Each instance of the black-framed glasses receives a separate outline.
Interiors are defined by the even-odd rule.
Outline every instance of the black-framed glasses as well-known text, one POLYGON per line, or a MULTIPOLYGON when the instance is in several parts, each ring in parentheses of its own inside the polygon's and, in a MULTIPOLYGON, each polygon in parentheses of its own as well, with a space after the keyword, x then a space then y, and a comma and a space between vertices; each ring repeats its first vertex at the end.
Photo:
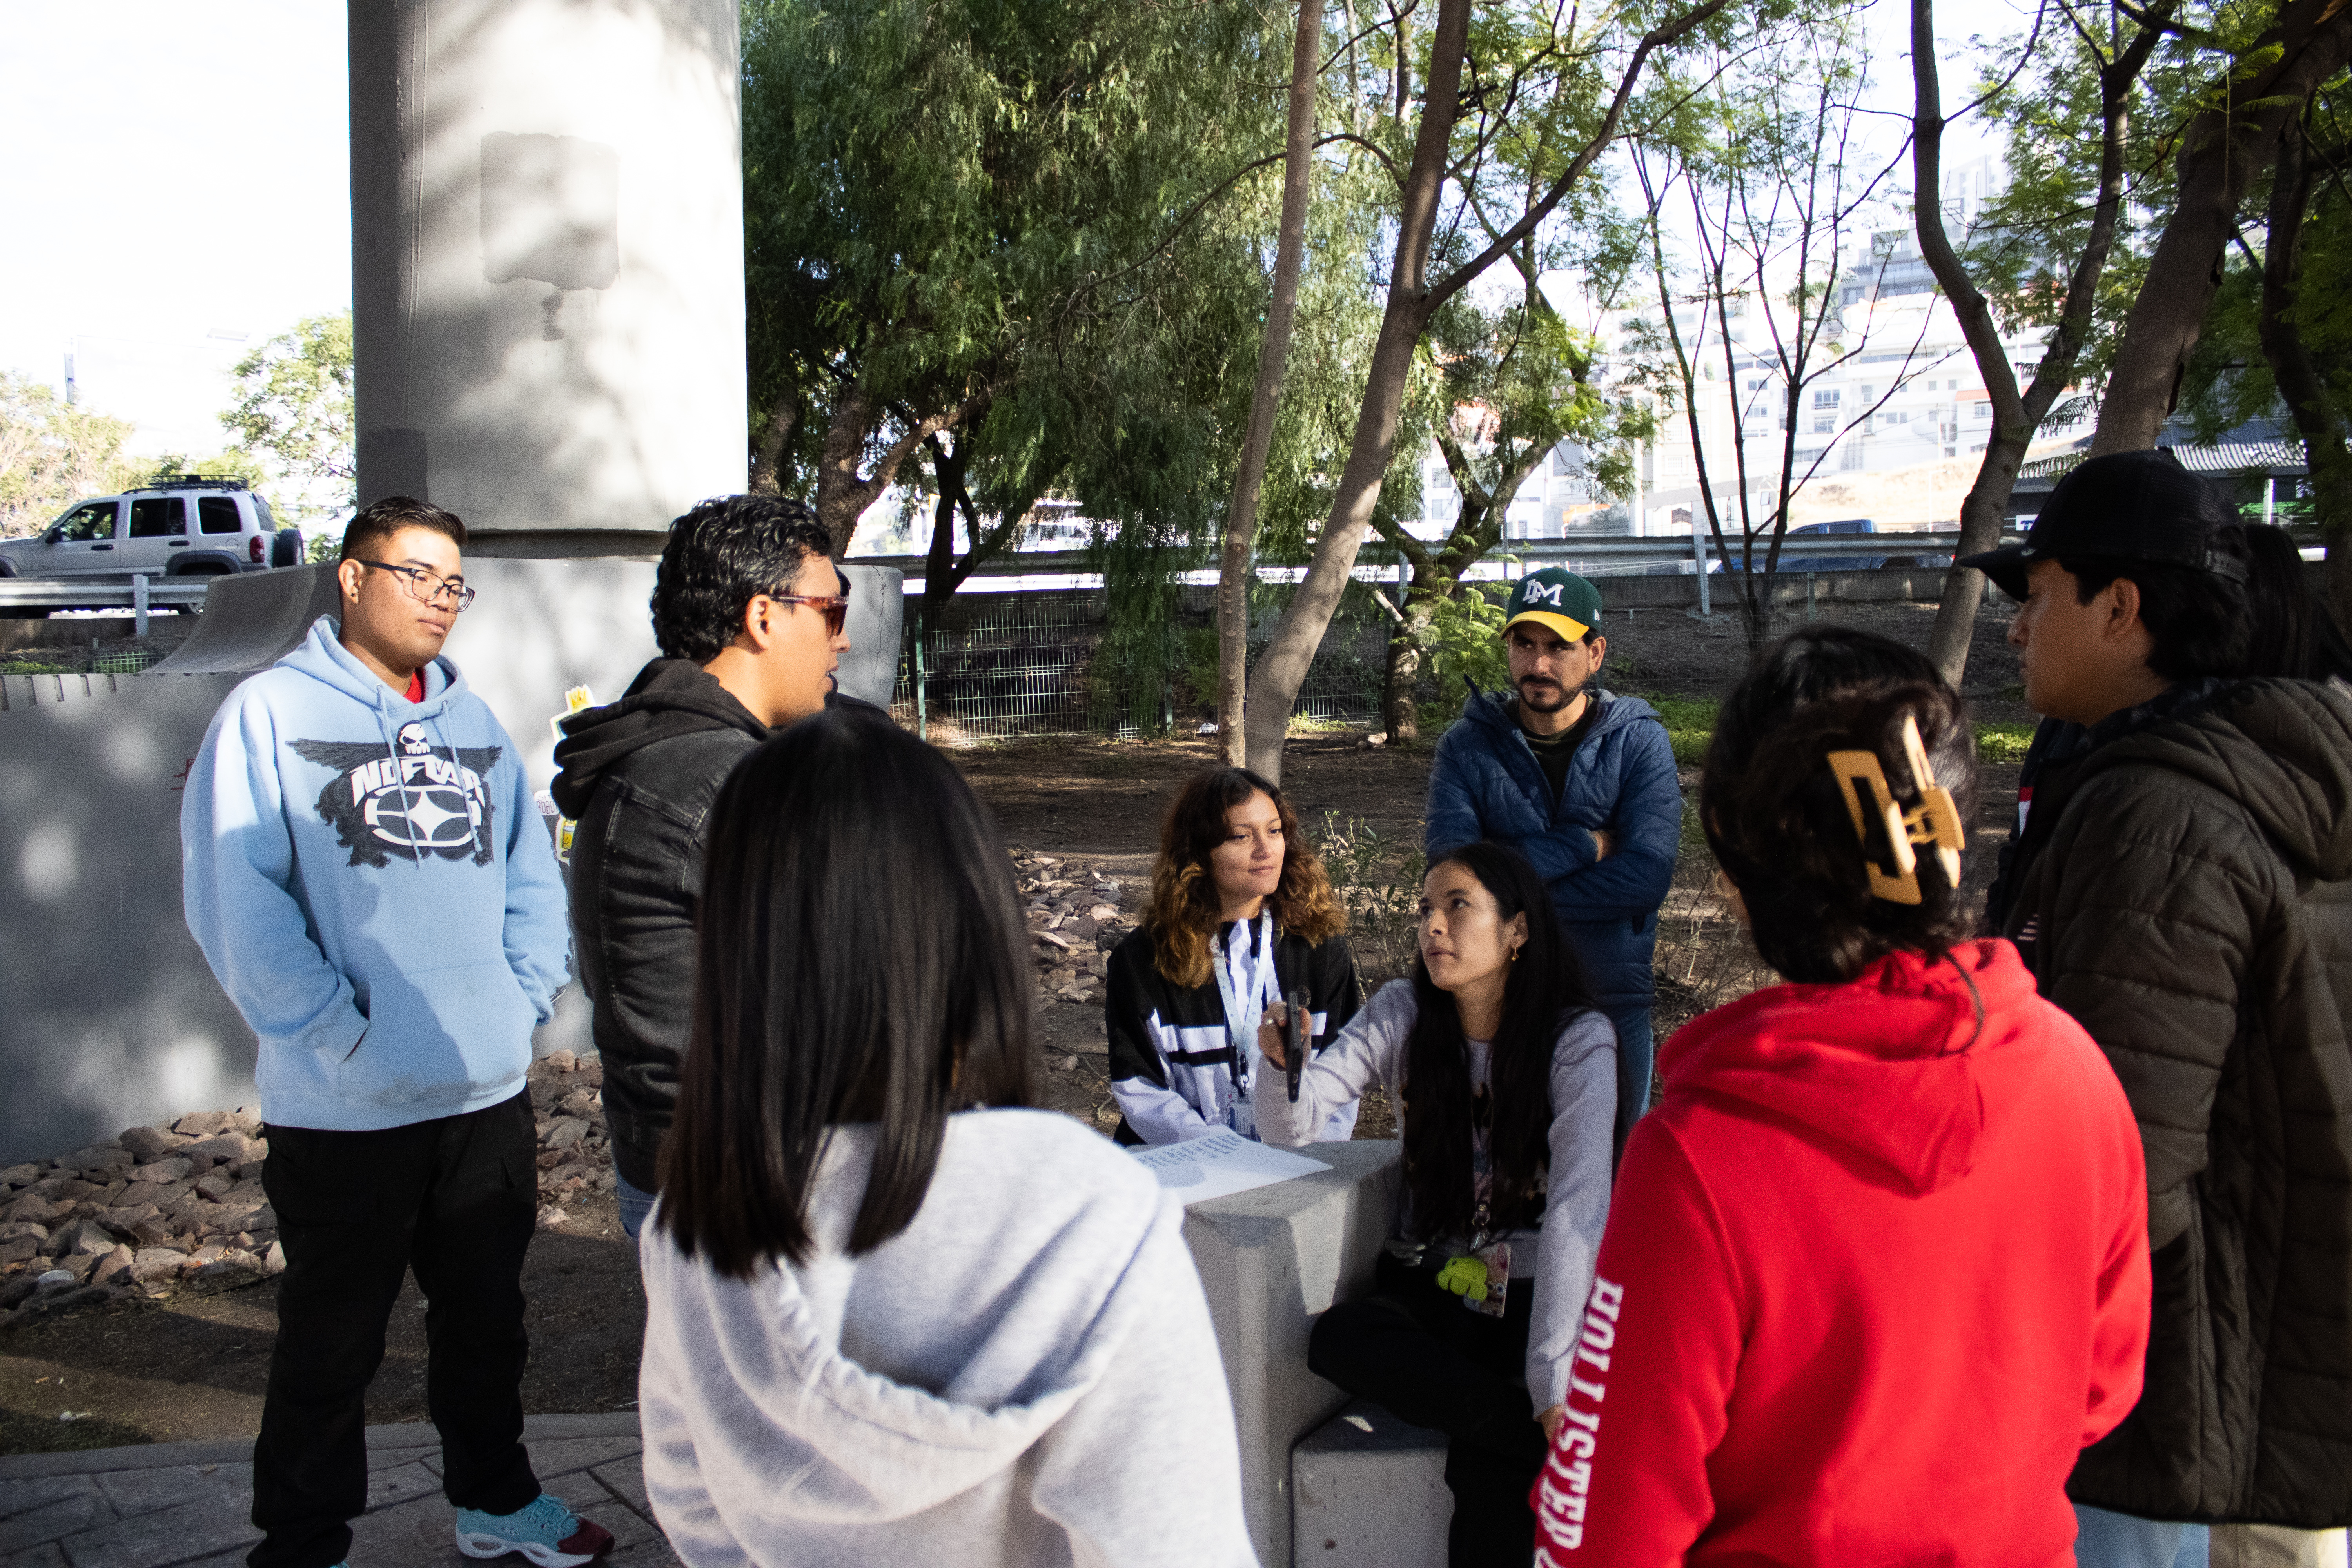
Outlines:
POLYGON ((828 637, 839 636, 844 629, 850 602, 847 595, 819 596, 776 594, 767 595, 772 602, 793 605, 806 605, 820 610, 824 616, 825 632, 828 637))
POLYGON ((426 569, 352 557, 357 563, 395 574, 405 579, 405 588, 409 595, 423 604, 432 605, 445 596, 448 597, 455 611, 462 612, 475 601, 478 591, 457 580, 443 578, 426 569))

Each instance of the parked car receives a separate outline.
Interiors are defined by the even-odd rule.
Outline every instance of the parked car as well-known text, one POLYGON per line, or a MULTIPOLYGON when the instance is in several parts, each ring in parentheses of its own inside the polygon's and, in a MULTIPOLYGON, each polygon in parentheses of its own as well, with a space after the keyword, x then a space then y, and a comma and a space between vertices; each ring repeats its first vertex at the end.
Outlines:
POLYGON ((110 576, 201 577, 299 565, 304 555, 301 531, 277 526, 265 498, 248 489, 244 481, 187 476, 119 495, 78 501, 38 536, 0 542, 0 577, 110 576))

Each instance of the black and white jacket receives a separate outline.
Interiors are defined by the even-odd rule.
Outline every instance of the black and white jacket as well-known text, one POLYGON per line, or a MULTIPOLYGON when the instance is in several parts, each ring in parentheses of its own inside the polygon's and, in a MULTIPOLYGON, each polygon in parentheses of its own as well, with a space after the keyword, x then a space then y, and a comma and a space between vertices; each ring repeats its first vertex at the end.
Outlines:
MULTIPOLYGON (((1237 1068, 1214 975, 1199 986, 1185 988, 1167 979, 1157 968, 1150 929, 1144 925, 1121 941, 1109 958, 1106 1010, 1111 1088, 1123 1117, 1115 1135, 1121 1144, 1165 1144, 1195 1138, 1234 1123, 1231 1110, 1235 1099, 1251 1097, 1255 1050, 1237 1068)), ((1353 955, 1343 934, 1312 947, 1302 938, 1277 931, 1275 938, 1275 967, 1281 990, 1304 983, 1312 997, 1313 1050, 1321 1051, 1358 1012, 1360 989, 1353 955)), ((1345 1141, 1352 1135, 1359 1106, 1353 1100, 1336 1108, 1315 1131, 1319 1141, 1345 1141)), ((1270 1091, 1286 1092, 1278 1079, 1270 1091)), ((1230 923, 1217 940, 1234 933, 1230 923)))

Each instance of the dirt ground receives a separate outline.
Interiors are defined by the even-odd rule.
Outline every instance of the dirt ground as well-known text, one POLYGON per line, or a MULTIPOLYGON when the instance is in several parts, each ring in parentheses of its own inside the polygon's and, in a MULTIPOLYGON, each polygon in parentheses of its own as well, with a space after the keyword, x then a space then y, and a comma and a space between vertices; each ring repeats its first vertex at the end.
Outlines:
MULTIPOLYGON (((220 1294, 126 1303, 21 1327, 0 1337, 0 1454, 240 1436, 257 1431, 275 1320, 274 1280, 220 1294)), ((1037 738, 952 752, 1015 849, 1055 857, 1065 876, 1099 872, 1119 882, 1118 906, 1131 915, 1142 898, 1160 814, 1181 777, 1212 758, 1207 739, 1153 742, 1037 738)), ((644 1303, 634 1258, 609 1194, 580 1195, 561 1225, 538 1235, 524 1274, 533 1351, 523 1398, 533 1414, 633 1409, 644 1303)), ((1430 753, 1371 746, 1360 732, 1300 735, 1286 748, 1285 787, 1358 904, 1357 945, 1368 983, 1384 979, 1409 957, 1409 858, 1417 849, 1430 753)), ((1658 1034, 1769 979, 1726 921, 1703 847, 1689 841, 1660 923, 1658 1034)), ((1728 616, 1707 625, 1662 610, 1612 623, 1608 684, 1618 690, 1688 697, 1720 695, 1745 667, 1745 642, 1728 616)), ((1041 1100, 1102 1127, 1108 1097, 1100 1002, 1042 997, 1037 1018, 1041 1100)), ((392 1313, 386 1357, 368 1396, 371 1424, 425 1420, 423 1303, 412 1282, 392 1313)), ((1990 606, 1978 626, 1968 685, 1980 719, 2021 721, 2015 659, 2001 639, 2006 612, 1990 606)), ((1979 889, 1990 880, 1991 850, 2014 819, 2015 767, 1987 767, 1970 879, 1979 889)), ((1866 626, 1924 646, 1933 605, 1822 605, 1822 618, 1866 626)), ((1369 1107, 1364 1134, 1388 1131, 1385 1107, 1369 1107)), ((1684 770, 1685 797, 1696 792, 1696 770, 1684 770)))

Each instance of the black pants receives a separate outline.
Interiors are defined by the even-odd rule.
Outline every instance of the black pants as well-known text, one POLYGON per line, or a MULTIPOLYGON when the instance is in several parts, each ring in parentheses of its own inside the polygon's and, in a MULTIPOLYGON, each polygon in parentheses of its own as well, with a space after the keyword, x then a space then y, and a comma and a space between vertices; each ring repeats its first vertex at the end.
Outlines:
POLYGON ((428 1301, 428 1411, 443 1442, 445 1493, 455 1506, 504 1514, 527 1507, 541 1492, 523 1447, 520 1381, 528 1354, 520 1272, 535 1224, 534 1131, 528 1093, 477 1112, 371 1132, 268 1126, 265 1182, 288 1262, 279 1284, 278 1331, 255 1461, 253 1523, 268 1533, 247 1559, 251 1568, 331 1568, 349 1554, 352 1520, 365 1510, 364 1393, 383 1355, 387 1320, 410 1267, 428 1301))
POLYGON ((1535 1521, 1528 1496, 1544 1461, 1547 1447, 1526 1385, 1524 1362, 1531 1319, 1533 1279, 1513 1279, 1502 1319, 1477 1314, 1434 1283, 1437 1263, 1416 1268, 1383 1254, 1371 1296, 1333 1307, 1318 1321, 1309 1342, 1310 1370, 1355 1395, 1370 1400, 1406 1423, 1444 1432, 1450 1439, 1445 1478, 1455 1501, 1449 1531, 1449 1559, 1454 1568, 1528 1563, 1533 1554, 1535 1521))

